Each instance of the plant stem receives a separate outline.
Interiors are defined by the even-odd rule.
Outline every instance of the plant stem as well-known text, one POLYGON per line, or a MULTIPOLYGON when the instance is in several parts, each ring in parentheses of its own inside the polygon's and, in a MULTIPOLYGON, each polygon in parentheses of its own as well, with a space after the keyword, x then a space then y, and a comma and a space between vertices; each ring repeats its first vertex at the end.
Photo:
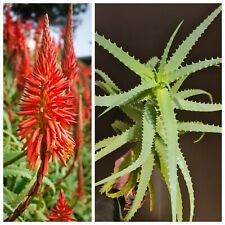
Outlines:
POLYGON ((42 162, 39 169, 37 174, 37 178, 35 182, 31 188, 28 193, 28 195, 25 201, 24 202, 19 204, 12 214, 11 214, 3 221, 13 221, 17 219, 25 210, 28 207, 32 200, 39 191, 41 186, 44 175, 43 176, 44 163, 42 162))
MULTIPOLYGON (((6 209, 8 209, 12 214, 13 210, 12 207, 4 202, 3 204, 6 209)), ((25 221, 20 217, 18 217, 18 220, 21 222, 25 221)))
POLYGON ((11 164, 12 164, 21 158, 25 156, 25 153, 23 152, 14 158, 5 162, 3 165, 4 168, 11 164))
MULTIPOLYGON (((75 166, 77 159, 77 154, 74 154, 74 158, 72 163, 66 174, 64 176, 54 183, 54 186, 57 186, 63 182, 64 182, 67 177, 70 176, 70 175, 72 172, 75 166)), ((44 194, 50 190, 52 188, 49 186, 47 186, 43 191, 42 193, 44 194)))
POLYGON ((30 189, 27 195, 27 196, 26 200, 22 203, 20 203, 14 211, 14 212, 9 215, 4 221, 14 221, 24 212, 31 202, 35 196, 40 190, 44 175, 44 168, 46 152, 46 141, 42 142, 42 147, 43 151, 41 151, 41 163, 37 173, 37 177, 35 182, 30 189))

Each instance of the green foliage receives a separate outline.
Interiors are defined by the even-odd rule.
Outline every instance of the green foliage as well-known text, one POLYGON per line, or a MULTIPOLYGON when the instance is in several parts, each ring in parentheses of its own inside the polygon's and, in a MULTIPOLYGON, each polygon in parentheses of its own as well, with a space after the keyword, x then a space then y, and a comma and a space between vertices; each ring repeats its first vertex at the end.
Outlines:
POLYGON ((102 78, 102 81, 97 81, 96 85, 106 92, 108 96, 96 96, 95 106, 108 107, 101 115, 118 106, 132 121, 132 123, 117 120, 113 122, 112 127, 115 131, 116 135, 102 140, 96 143, 96 161, 109 154, 127 143, 133 143, 135 147, 131 151, 120 166, 112 175, 96 183, 96 185, 104 184, 100 192, 111 198, 117 198, 121 196, 126 196, 131 189, 136 189, 134 200, 127 214, 123 219, 121 214, 121 219, 127 221, 131 219, 140 207, 148 190, 152 199, 150 204, 152 209, 154 199, 154 195, 151 182, 151 175, 155 164, 160 170, 170 193, 171 201, 172 221, 183 221, 183 208, 182 197, 177 172, 179 168, 186 184, 190 201, 190 215, 189 220, 192 221, 194 214, 194 191, 190 173, 185 159, 179 145, 179 139, 185 132, 200 132, 221 133, 221 127, 216 125, 211 125, 198 121, 178 121, 176 117, 176 110, 182 110, 196 112, 212 112, 221 110, 221 104, 214 103, 211 94, 203 90, 199 89, 179 90, 181 86, 187 77, 197 71, 214 66, 218 66, 221 62, 221 58, 200 61, 189 65, 181 65, 190 51, 197 41, 221 10, 221 5, 205 19, 183 42, 174 53, 171 58, 168 58, 170 48, 175 37, 183 21, 178 26, 171 37, 160 60, 156 57, 151 58, 145 65, 131 56, 109 40, 102 36, 96 33, 96 42, 116 58, 129 69, 139 76, 141 80, 140 84, 127 92, 123 92, 103 71, 96 69, 96 73, 102 78), (190 101, 188 98, 199 95, 208 95, 210 103, 190 101), (114 188, 119 179, 122 179, 125 174, 129 175, 129 178, 120 190, 115 192, 114 188))

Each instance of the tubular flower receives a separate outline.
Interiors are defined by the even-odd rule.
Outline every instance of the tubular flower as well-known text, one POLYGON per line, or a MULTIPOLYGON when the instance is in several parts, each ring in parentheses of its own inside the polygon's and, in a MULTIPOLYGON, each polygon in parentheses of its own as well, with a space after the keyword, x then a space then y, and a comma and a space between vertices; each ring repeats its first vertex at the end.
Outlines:
POLYGON ((11 40, 10 44, 9 53, 8 51, 10 57, 13 57, 14 55, 21 54, 27 46, 26 41, 26 39, 23 28, 23 24, 20 17, 18 17, 16 22, 15 24, 15 28, 14 32, 15 32, 12 39, 11 40))
POLYGON ((5 4, 5 14, 4 31, 3 35, 4 39, 4 42, 6 45, 8 56, 9 56, 12 50, 12 44, 15 37, 15 27, 10 10, 10 5, 6 4, 8 5, 5 4))
POLYGON ((26 79, 25 87, 21 102, 21 110, 18 114, 28 117, 19 123, 18 134, 22 140, 27 139, 23 147, 27 155, 27 159, 32 169, 35 167, 37 159, 40 158, 44 166, 44 175, 47 175, 48 171, 48 162, 50 158, 54 159, 56 154, 64 166, 66 165, 66 160, 73 154, 75 143, 69 131, 67 129, 69 124, 74 123, 74 113, 71 112, 72 106, 69 102, 70 96, 65 93, 68 87, 68 81, 64 78, 62 73, 57 67, 55 49, 52 40, 50 36, 48 16, 45 14, 42 41, 38 59, 35 64, 34 69, 30 77, 26 79))
POLYGON ((77 75, 78 71, 78 66, 76 57, 73 44, 73 8, 71 4, 69 8, 68 18, 67 22, 66 29, 64 44, 64 51, 62 61, 62 69, 65 76, 69 79, 70 83, 70 88, 72 84, 75 76, 77 75))
POLYGON ((55 222, 59 221, 63 222, 76 221, 76 219, 74 217, 70 216, 72 214, 73 210, 67 204, 64 194, 63 190, 60 191, 60 196, 55 208, 56 209, 51 209, 48 217, 49 219, 49 221, 55 221, 55 222))
POLYGON ((69 91, 70 95, 74 96, 74 99, 71 99, 71 103, 73 106, 73 112, 78 115, 78 123, 75 124, 74 130, 76 142, 76 156, 78 156, 80 148, 82 144, 83 139, 83 135, 81 127, 81 103, 79 100, 79 95, 75 87, 74 86, 74 81, 76 76, 77 78, 78 70, 78 66, 76 57, 73 44, 73 9, 72 4, 70 4, 69 9, 67 23, 65 27, 63 27, 62 34, 62 38, 64 38, 64 49, 62 61, 62 69, 64 74, 67 78, 69 81, 69 91))
POLYGON ((30 75, 32 71, 31 62, 31 58, 30 54, 29 49, 27 46, 21 54, 21 57, 20 62, 17 67, 16 76, 16 82, 17 88, 20 94, 21 93, 22 93, 24 88, 25 80, 30 75))

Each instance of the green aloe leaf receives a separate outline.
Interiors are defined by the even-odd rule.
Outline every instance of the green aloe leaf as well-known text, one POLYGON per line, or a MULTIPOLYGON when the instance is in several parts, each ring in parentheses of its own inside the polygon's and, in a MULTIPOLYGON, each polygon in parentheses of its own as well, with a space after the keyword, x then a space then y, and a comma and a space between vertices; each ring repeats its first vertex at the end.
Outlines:
POLYGON ((136 129, 137 126, 135 124, 134 126, 127 130, 122 133, 122 134, 114 136, 110 138, 105 139, 101 141, 96 144, 96 151, 98 148, 102 148, 101 150, 97 151, 95 158, 95 161, 97 161, 103 157, 114 151, 118 148, 122 146, 127 143, 136 141, 135 140, 135 132, 137 132, 136 129))
MULTIPOLYGON (((105 49, 122 63, 135 73, 141 77, 143 79, 151 80, 154 76, 153 72, 147 68, 144 64, 141 63, 133 57, 132 57, 126 52, 121 48, 117 47, 117 45, 104 37, 96 33, 95 36, 95 41, 101 46, 105 49)), ((152 83, 153 86, 155 84, 153 80, 152 83)))
POLYGON ((175 81, 183 77, 187 78, 190 74, 194 74, 193 73, 209 67, 215 66, 221 64, 222 60, 221 58, 218 58, 214 59, 208 59, 210 60, 205 59, 204 61, 200 61, 196 63, 193 63, 189 65, 187 65, 178 69, 178 70, 173 71, 167 74, 165 78, 165 82, 170 83, 175 81))
POLYGON ((206 103, 198 102, 187 100, 186 100, 179 98, 174 98, 174 105, 176 109, 189 111, 204 112, 211 112, 218 111, 222 110, 222 106, 221 104, 213 103, 206 103))
POLYGON ((101 150, 96 152, 95 161, 97 161, 103 157, 114 151, 118 148, 127 143, 133 140, 136 131, 136 127, 134 124, 134 126, 125 131, 121 134, 105 139, 101 141, 96 144, 96 150, 97 150, 101 148, 101 150))
POLYGON ((51 188, 54 194, 56 193, 56 191, 55 186, 53 182, 50 178, 46 177, 44 177, 43 180, 43 184, 45 184, 51 188))
POLYGON ((9 166, 4 168, 4 177, 22 177, 30 179, 32 178, 32 174, 31 171, 25 168, 21 168, 17 166, 13 165, 11 165, 9 166))
MULTIPOLYGON (((192 221, 193 217, 194 207, 194 196, 193 185, 191 179, 190 173, 187 166, 186 162, 180 150, 180 148, 177 153, 177 160, 179 168, 180 168, 185 180, 188 190, 190 202, 190 216, 189 220, 192 221)), ((160 157, 160 171, 161 171, 170 192, 170 187, 168 183, 168 177, 167 158, 165 148, 166 150, 166 146, 163 142, 163 141, 156 137, 155 142, 155 148, 158 153, 160 157)), ((182 221, 183 220, 183 216, 182 209, 183 209, 182 204, 182 200, 181 193, 179 185, 179 183, 177 180, 177 215, 178 221, 182 221)))
POLYGON ((105 82, 111 89, 117 93, 121 92, 120 91, 120 89, 118 87, 106 73, 98 69, 95 69, 95 71, 105 82))
POLYGON ((156 65, 157 65, 159 61, 158 57, 155 56, 155 57, 150 58, 148 62, 147 61, 146 66, 150 68, 152 71, 156 71, 156 65))
POLYGON ((3 190, 4 202, 6 202, 6 203, 11 205, 12 207, 16 207, 18 195, 10 190, 6 187, 4 185, 3 190))
POLYGON ((148 155, 149 151, 151 151, 151 148, 153 141, 155 133, 155 129, 153 123, 154 122, 151 116, 150 110, 149 109, 147 105, 146 104, 143 114, 143 118, 142 125, 143 129, 142 134, 142 146, 140 154, 136 161, 132 164, 123 170, 108 177, 102 180, 97 182, 96 185, 97 186, 107 182, 111 180, 113 180, 136 169, 143 164, 143 163, 148 155))
MULTIPOLYGON (((112 136, 107 138, 100 141, 95 144, 95 151, 96 151, 107 146, 112 142, 116 140, 114 139, 118 139, 122 134, 117 134, 119 135, 112 136)), ((136 126, 133 126, 129 128, 125 131, 122 133, 133 134, 135 127, 136 126)))
POLYGON ((95 102, 96 106, 100 106, 113 107, 122 105, 129 102, 130 101, 134 99, 137 95, 146 90, 150 89, 155 86, 153 85, 152 87, 151 84, 147 82, 143 82, 143 83, 132 89, 127 92, 117 94, 106 96, 96 96, 95 98, 95 102))
POLYGON ((103 81, 97 81, 96 80, 95 85, 104 91, 109 94, 113 94, 113 92, 111 88, 110 88, 108 84, 103 81))
POLYGON ((179 122, 178 125, 178 129, 179 131, 190 132, 203 132, 218 133, 222 133, 222 128, 220 126, 205 124, 201 122, 197 121, 193 122, 179 122))
POLYGON ((180 78, 176 81, 174 83, 172 86, 171 91, 173 93, 177 93, 179 89, 182 85, 188 76, 187 75, 180 78))
POLYGON ((119 132, 123 132, 129 128, 129 124, 125 122, 119 120, 115 120, 111 125, 114 131, 119 132))
POLYGON ((191 221, 193 220, 194 210, 194 193, 193 186, 189 170, 186 162, 180 149, 179 149, 177 153, 177 159, 178 165, 183 175, 184 179, 185 180, 189 195, 190 205, 190 215, 189 220, 191 221))
MULTIPOLYGON (((166 145, 163 142, 163 140, 157 137, 156 139, 155 137, 155 149, 159 156, 160 162, 160 169, 161 173, 165 180, 165 182, 170 193, 169 175, 167 159, 166 145)), ((177 181, 177 210, 176 208, 177 220, 179 221, 183 221, 183 212, 182 199, 180 187, 178 179, 177 181)))
POLYGON ((125 221, 129 221, 132 218, 139 208, 147 190, 148 189, 149 181, 151 177, 152 172, 154 163, 154 155, 150 152, 146 158, 144 163, 142 166, 141 171, 140 178, 136 195, 135 196, 133 203, 130 209, 124 219, 125 221))
POLYGON ((139 122, 137 123, 141 122, 140 120, 142 119, 140 119, 142 116, 142 111, 138 108, 131 104, 127 104, 125 105, 120 107, 123 112, 132 120, 135 122, 139 122))
POLYGON ((188 99, 186 98, 192 97, 198 95, 206 95, 208 96, 211 103, 213 102, 212 96, 209 92, 199 89, 187 89, 189 90, 184 90, 180 91, 175 94, 175 97, 183 99, 188 99))
POLYGON ((184 21, 181 21, 173 33, 168 43, 167 44, 166 49, 165 47, 164 52, 160 61, 159 72, 160 73, 162 73, 166 64, 169 52, 170 49, 172 44, 175 37, 183 22, 184 21))
POLYGON ((150 179, 148 187, 149 193, 149 197, 150 203, 149 201, 150 209, 149 207, 150 211, 151 212, 152 212, 154 207, 154 200, 155 202, 154 197, 153 183, 151 179, 150 179))
POLYGON ((171 101, 171 97, 167 89, 165 88, 163 89, 159 89, 157 92, 157 99, 159 107, 159 109, 161 113, 166 136, 167 150, 168 169, 169 175, 169 184, 171 192, 171 199, 172 217, 172 221, 176 221, 177 196, 177 162, 176 155, 179 148, 178 139, 178 135, 177 122, 175 116, 174 109, 171 101))
POLYGON ((222 7, 223 6, 220 6, 215 10, 198 26, 183 42, 178 48, 170 59, 166 66, 165 65, 165 70, 168 72, 172 72, 178 69, 181 64, 184 60, 192 48, 204 32, 208 27, 221 11, 222 7))

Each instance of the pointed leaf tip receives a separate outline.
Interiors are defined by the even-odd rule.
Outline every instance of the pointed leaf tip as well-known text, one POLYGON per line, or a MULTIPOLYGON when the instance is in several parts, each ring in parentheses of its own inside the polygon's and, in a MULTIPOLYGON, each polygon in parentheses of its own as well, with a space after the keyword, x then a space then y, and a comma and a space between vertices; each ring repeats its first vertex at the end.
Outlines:
POLYGON ((149 80, 150 81, 154 84, 155 84, 154 79, 154 73, 145 66, 146 65, 141 63, 132 56, 131 56, 120 47, 117 46, 116 43, 111 42, 110 39, 105 38, 104 36, 100 35, 96 32, 95 35, 95 40, 98 45, 102 47, 106 50, 122 63, 132 71, 138 75, 143 79, 149 80))
POLYGON ((172 72, 176 70, 177 70, 191 50, 196 43, 208 27, 218 15, 219 14, 221 10, 221 6, 220 6, 212 12, 200 25, 196 27, 182 43, 177 49, 172 56, 166 65, 165 68, 167 71, 168 72, 172 72))

